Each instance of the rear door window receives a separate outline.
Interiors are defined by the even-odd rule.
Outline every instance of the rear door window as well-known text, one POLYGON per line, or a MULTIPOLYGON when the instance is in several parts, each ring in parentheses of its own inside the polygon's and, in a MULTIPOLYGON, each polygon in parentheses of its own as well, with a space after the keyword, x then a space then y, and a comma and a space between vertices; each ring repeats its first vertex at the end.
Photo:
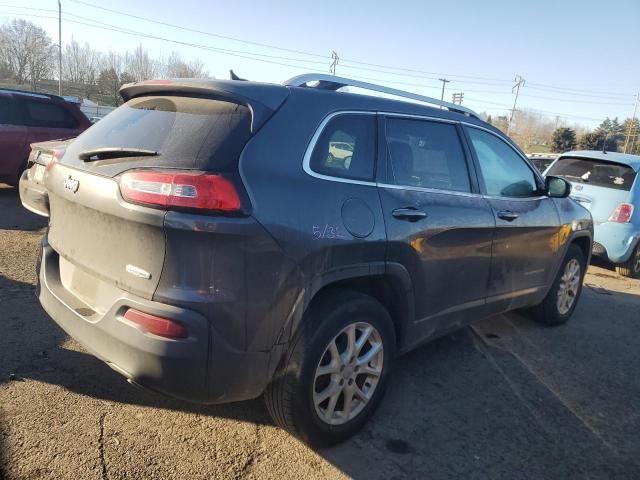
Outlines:
POLYGON ((78 123, 76 119, 62 106, 54 103, 28 99, 20 99, 19 102, 22 108, 24 119, 24 124, 28 126, 55 128, 76 128, 78 123))
POLYGON ((102 148, 131 148, 149 150, 160 153, 158 157, 152 157, 153 165, 221 171, 229 166, 235 167, 240 154, 251 135, 251 112, 246 106, 218 99, 181 96, 158 96, 154 95, 133 98, 106 116, 83 133, 71 144, 63 161, 69 163, 84 163, 78 160, 78 154, 91 149, 102 148))
POLYGON ((591 185, 619 190, 629 191, 635 179, 636 173, 632 168, 627 165, 594 159, 590 159, 571 157, 562 157, 550 169, 546 175, 560 176, 574 183, 582 183, 591 185))
POLYGON ((465 192, 471 191, 468 169, 464 153, 457 130, 455 125, 439 122, 408 119, 388 118, 386 124, 387 156, 387 178, 390 183, 397 185, 465 192))
POLYGON ((372 181, 374 177, 376 125, 376 116, 367 114, 343 114, 335 117, 329 121, 320 135, 314 147, 311 157, 310 166, 313 171, 322 174, 336 177, 366 181, 372 181))

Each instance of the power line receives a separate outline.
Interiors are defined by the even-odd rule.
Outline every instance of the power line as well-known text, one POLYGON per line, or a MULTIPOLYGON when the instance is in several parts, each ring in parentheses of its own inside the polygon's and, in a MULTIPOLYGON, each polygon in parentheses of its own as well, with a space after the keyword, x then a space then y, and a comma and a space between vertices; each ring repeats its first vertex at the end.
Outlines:
MULTIPOLYGON (((437 80, 437 77, 430 77, 425 75, 453 77, 459 78, 458 82, 462 83, 490 85, 498 85, 510 82, 509 80, 487 77, 436 72, 385 65, 341 58, 341 66, 345 68, 371 71, 390 75, 437 80), (349 65, 350 63, 356 65, 363 65, 377 67, 394 71, 388 71, 349 65), (482 82, 464 80, 466 79, 486 80, 482 82), (399 73, 398 71, 414 73, 413 74, 399 73)), ((77 4, 119 15, 186 31, 261 47, 274 49, 302 55, 326 59, 326 55, 267 44, 214 33, 187 27, 142 16, 116 10, 80 0, 69 0, 77 4)), ((579 90, 537 83, 530 83, 531 88, 542 90, 562 90, 570 95, 578 95, 606 97, 633 97, 629 94, 616 94, 587 90, 579 90)), ((237 53, 245 55, 255 55, 289 61, 316 63, 320 64, 325 63, 286 57, 228 49, 224 49, 231 53, 237 53)), ((33 10, 46 11, 46 9, 41 9, 4 4, 0 6, 33 10)), ((75 16, 91 21, 96 21, 85 17, 75 16)), ((487 90, 485 93, 494 93, 487 90)), ((504 92, 494 92, 499 94, 504 92)))
MULTIPOLYGON (((297 69, 304 68, 299 65, 295 65, 263 59, 258 57, 277 58, 281 58, 300 63, 314 63, 327 64, 322 62, 261 54, 214 47, 171 39, 124 28, 89 18, 64 12, 65 17, 71 17, 83 19, 93 23, 88 23, 64 17, 64 21, 72 23, 100 29, 163 41, 205 50, 226 55, 278 65, 297 69)), ((423 88, 435 89, 440 87, 423 84, 392 81, 369 77, 356 75, 351 75, 355 78, 357 78, 385 83, 408 85, 423 88)), ((7 12, 0 12, 4 14, 58 20, 57 16, 53 16, 7 12)), ((596 121, 600 120, 594 118, 540 110, 528 109, 534 111, 596 121)), ((475 103, 495 105, 505 107, 509 107, 509 105, 492 102, 467 99, 475 103)), ((55 10, 30 8, 32 10, 41 11, 58 12, 55 10)), ((501 92, 466 90, 472 92, 484 92, 497 94, 501 92)), ((547 97, 540 97, 555 100, 559 100, 547 97)), ((613 105, 627 105, 625 104, 610 104, 613 105)))

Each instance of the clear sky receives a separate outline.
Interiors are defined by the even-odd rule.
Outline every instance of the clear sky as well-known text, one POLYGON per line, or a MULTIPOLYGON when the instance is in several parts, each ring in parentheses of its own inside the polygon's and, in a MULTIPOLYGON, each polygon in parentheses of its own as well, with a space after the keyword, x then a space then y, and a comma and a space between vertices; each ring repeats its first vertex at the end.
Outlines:
MULTIPOLYGON (((450 101, 452 92, 465 92, 464 105, 480 111, 503 114, 513 102, 511 87, 516 73, 526 79, 517 107, 542 111, 553 118, 559 114, 563 123, 593 126, 606 116, 630 117, 635 95, 640 89, 640 0, 538 0, 520 1, 508 0, 422 1, 414 0, 370 1, 326 0, 322 1, 286 0, 259 1, 173 0, 81 0, 63 0, 63 45, 72 38, 103 51, 125 51, 141 44, 155 56, 166 56, 175 49, 187 58, 198 57, 212 76, 227 78, 230 67, 241 76, 253 80, 280 82, 301 72, 328 72, 333 49, 341 56, 336 73, 440 98, 441 77, 449 78, 444 99, 450 101), (205 49, 95 27, 113 26, 185 43, 203 45, 205 49), (208 35, 151 23, 131 15, 212 33, 208 35), (128 16, 97 9, 87 4, 110 8, 128 16), (276 49, 247 42, 280 47, 276 49), (73 22, 93 23, 94 27, 73 22), (245 42, 222 38, 234 37, 245 42), (210 48, 227 50, 226 54, 210 48)), ((41 25, 57 44, 57 19, 41 18, 56 16, 57 0, 0 0, 0 22, 20 16, 41 25)))

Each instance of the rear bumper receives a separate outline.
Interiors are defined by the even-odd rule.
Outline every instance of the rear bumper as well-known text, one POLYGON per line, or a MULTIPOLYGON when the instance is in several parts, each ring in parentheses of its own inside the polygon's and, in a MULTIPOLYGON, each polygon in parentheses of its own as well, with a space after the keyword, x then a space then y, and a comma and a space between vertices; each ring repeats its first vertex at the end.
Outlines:
POLYGON ((47 191, 44 185, 38 183, 30 179, 28 174, 29 170, 25 170, 22 174, 19 181, 19 191, 22 204, 26 209, 45 217, 49 217, 49 204, 47 191))
POLYGON ((640 229, 636 226, 630 223, 625 224, 610 222, 603 222, 605 223, 596 224, 594 228, 594 245, 598 244, 599 250, 593 254, 606 256, 612 263, 623 263, 629 259, 634 249, 640 240, 640 229), (604 255, 602 251, 604 248, 604 255))
POLYGON ((123 291, 121 295, 104 314, 96 312, 65 288, 60 278, 58 254, 47 244, 45 236, 39 275, 40 286, 39 299, 46 312, 72 337, 84 346, 94 355, 135 384, 176 398, 199 403, 223 403, 254 398, 261 394, 266 385, 267 377, 268 353, 258 352, 241 352, 231 347, 214 331, 205 317, 193 311, 144 299, 123 291), (130 307, 149 313, 178 320, 187 327, 189 334, 188 338, 177 340, 168 339, 144 332, 141 328, 125 320, 122 315, 130 307))

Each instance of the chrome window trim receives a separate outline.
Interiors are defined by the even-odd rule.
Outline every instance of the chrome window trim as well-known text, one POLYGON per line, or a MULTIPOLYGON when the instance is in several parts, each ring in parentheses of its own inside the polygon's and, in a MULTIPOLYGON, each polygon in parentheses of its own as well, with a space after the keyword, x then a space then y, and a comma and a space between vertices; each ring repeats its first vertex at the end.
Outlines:
POLYGON ((316 129, 307 147, 303 160, 303 170, 312 177, 328 181, 358 185, 375 186, 384 188, 444 194, 478 198, 513 201, 535 201, 550 198, 546 196, 530 197, 508 197, 494 196, 478 193, 468 192, 403 185, 398 185, 338 177, 317 173, 310 166, 311 157, 320 136, 329 122, 337 116, 350 114, 361 115, 383 115, 391 117, 431 121, 452 124, 462 124, 488 132, 507 143, 519 157, 523 159, 536 176, 535 171, 528 162, 512 144, 490 129, 467 122, 423 115, 398 113, 394 112, 358 110, 343 110, 333 112, 326 116, 316 129))
POLYGON ((432 121, 443 123, 454 124, 459 124, 463 122, 457 120, 447 119, 436 117, 428 116, 413 114, 406 114, 382 111, 376 113, 390 117, 403 118, 419 120, 432 121))
POLYGON ((378 113, 374 111, 367 111, 363 110, 359 111, 351 110, 345 110, 333 112, 325 117, 317 128, 312 137, 305 153, 303 160, 303 168, 306 173, 311 176, 320 179, 342 183, 371 186, 375 186, 378 184, 374 181, 366 181, 333 176, 318 173, 313 170, 310 165, 312 153, 316 146, 318 140, 327 125, 331 120, 340 115, 375 115, 378 113))
POLYGON ((477 193, 457 191, 453 190, 439 189, 427 187, 406 186, 402 185, 398 185, 382 183, 378 183, 377 186, 383 188, 403 190, 437 194, 454 195, 466 197, 483 198, 485 197, 481 194, 477 193))

